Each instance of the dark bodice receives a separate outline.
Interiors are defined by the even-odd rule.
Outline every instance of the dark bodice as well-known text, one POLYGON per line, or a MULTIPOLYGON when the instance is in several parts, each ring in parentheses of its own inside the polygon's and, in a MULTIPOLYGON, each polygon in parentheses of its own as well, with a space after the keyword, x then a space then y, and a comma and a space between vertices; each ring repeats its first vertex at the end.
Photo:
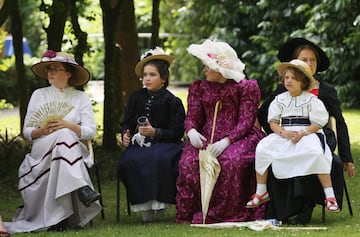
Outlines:
POLYGON ((153 141, 164 142, 172 142, 181 140, 184 133, 184 126, 185 112, 184 107, 180 99, 175 96, 169 91, 166 89, 162 89, 154 93, 149 92, 145 87, 135 92, 130 97, 126 109, 125 117, 122 124, 122 135, 128 128, 132 134, 137 133, 137 118, 141 116, 146 116, 151 124, 156 130, 156 136, 153 141))

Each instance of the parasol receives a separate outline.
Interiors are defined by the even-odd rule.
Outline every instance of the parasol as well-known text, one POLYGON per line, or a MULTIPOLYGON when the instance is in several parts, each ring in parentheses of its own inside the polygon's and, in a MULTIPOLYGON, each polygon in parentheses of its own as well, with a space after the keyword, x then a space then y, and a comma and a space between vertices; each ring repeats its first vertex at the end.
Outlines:
POLYGON ((211 138, 210 143, 205 150, 199 150, 199 160, 200 176, 201 198, 202 209, 203 219, 203 225, 205 222, 212 193, 214 187, 220 172, 221 168, 219 163, 216 157, 212 156, 209 151, 209 149, 213 141, 216 123, 217 114, 218 110, 221 105, 221 101, 217 101, 215 108, 213 124, 211 138))

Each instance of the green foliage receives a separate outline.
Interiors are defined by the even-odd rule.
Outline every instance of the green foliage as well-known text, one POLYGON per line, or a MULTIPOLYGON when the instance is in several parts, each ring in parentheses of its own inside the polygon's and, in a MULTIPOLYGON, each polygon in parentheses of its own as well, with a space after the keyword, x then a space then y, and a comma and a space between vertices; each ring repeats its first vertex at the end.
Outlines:
POLYGON ((1 183, 8 185, 16 190, 17 178, 17 169, 25 155, 29 149, 29 144, 22 139, 19 135, 9 134, 7 129, 4 131, 6 132, 0 131, 0 158, 1 176, 2 174, 1 183))
POLYGON ((263 97, 267 96, 276 86, 278 82, 275 66, 278 62, 277 55, 278 48, 290 37, 305 37, 319 44, 327 53, 331 62, 331 66, 327 72, 316 76, 339 86, 343 92, 339 93, 343 105, 349 107, 357 107, 360 95, 358 88, 353 86, 360 76, 360 50, 358 46, 360 41, 360 6, 356 0, 340 0, 318 1, 314 0, 304 1, 261 0, 257 1, 249 0, 242 1, 232 0, 223 1, 217 0, 196 0, 185 1, 180 0, 176 1, 167 1, 162 4, 162 24, 166 32, 183 35, 183 37, 169 39, 170 44, 177 59, 172 66, 174 79, 190 82, 202 76, 201 64, 188 55, 185 49, 192 43, 198 43, 203 39, 212 36, 226 41, 236 49, 240 58, 246 65, 246 72, 249 78, 254 78, 258 80, 261 88, 263 97), (355 97, 346 96, 350 94, 355 97))
POLYGON ((6 100, 4 99, 0 99, 0 110, 3 109, 11 109, 15 107, 10 103, 6 102, 6 100))
MULTIPOLYGON (((19 101, 19 96, 18 82, 16 78, 15 57, 13 56, 9 58, 4 58, 0 60, 0 99, 6 99, 7 103, 17 106, 19 101)), ((39 61, 35 58, 31 58, 26 55, 24 56, 25 62, 25 70, 28 81, 29 94, 31 94, 34 89, 47 85, 47 81, 36 77, 34 75, 31 71, 31 65, 39 61)))

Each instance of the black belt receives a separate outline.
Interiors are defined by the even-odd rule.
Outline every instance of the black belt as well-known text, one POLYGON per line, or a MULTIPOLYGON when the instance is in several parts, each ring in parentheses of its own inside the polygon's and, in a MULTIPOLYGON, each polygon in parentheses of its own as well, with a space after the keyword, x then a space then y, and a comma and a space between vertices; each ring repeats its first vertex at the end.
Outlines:
POLYGON ((282 126, 296 126, 309 125, 311 124, 309 119, 305 118, 282 118, 282 126))

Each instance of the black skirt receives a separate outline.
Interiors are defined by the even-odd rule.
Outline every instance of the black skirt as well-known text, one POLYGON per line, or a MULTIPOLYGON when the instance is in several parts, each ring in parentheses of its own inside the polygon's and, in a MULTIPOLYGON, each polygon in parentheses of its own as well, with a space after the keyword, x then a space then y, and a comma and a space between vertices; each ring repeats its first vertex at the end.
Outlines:
POLYGON ((118 162, 119 177, 124 184, 127 192, 128 200, 132 205, 139 204, 152 200, 156 200, 165 203, 175 204, 176 188, 176 180, 178 176, 178 162, 181 156, 183 145, 182 141, 177 143, 154 143, 149 147, 141 147, 137 145, 130 145, 124 152, 118 162))
MULTIPOLYGON (((287 220, 287 218, 297 215, 305 206, 314 208, 313 207, 317 204, 323 205, 325 198, 324 191, 318 179, 317 175, 312 175, 287 179, 276 179, 273 174, 270 167, 269 169, 268 182, 268 188, 271 199, 267 204, 266 215, 266 219, 274 218, 280 220, 287 220)), ((341 210, 342 207, 344 182, 343 165, 341 161, 337 156, 333 155, 331 174, 332 183, 337 201, 341 210)))

